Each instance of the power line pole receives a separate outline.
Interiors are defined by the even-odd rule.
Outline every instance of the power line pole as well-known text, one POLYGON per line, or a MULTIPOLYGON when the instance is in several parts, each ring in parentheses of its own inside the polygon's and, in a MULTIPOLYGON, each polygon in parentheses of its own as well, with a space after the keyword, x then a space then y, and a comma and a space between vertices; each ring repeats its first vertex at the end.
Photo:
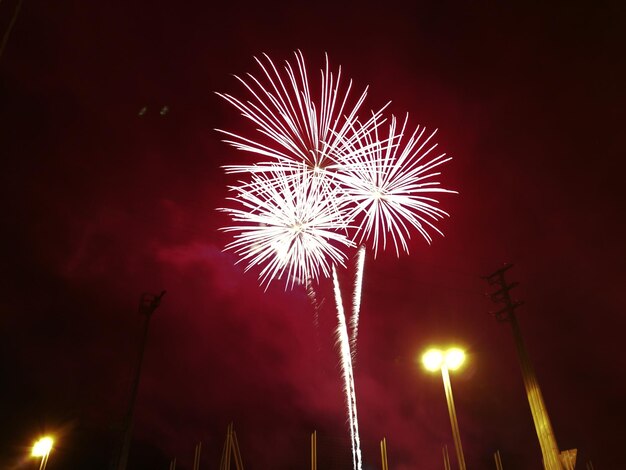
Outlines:
POLYGON ((128 406, 122 426, 123 436, 122 444, 116 460, 112 468, 116 470, 126 470, 132 435, 134 409, 138 390, 143 359, 147 337, 149 324, 151 316, 158 307, 166 291, 163 291, 158 295, 143 293, 140 298, 138 312, 145 316, 144 326, 139 349, 138 358, 135 367, 135 372, 128 406))
POLYGON ((490 286, 496 287, 496 291, 488 295, 494 303, 504 305, 499 311, 493 313, 496 319, 501 322, 508 322, 511 326, 526 392, 543 457, 543 462, 545 470, 563 470, 559 451, 552 427, 537 379, 526 349, 515 313, 515 309, 521 306, 524 302, 511 300, 510 290, 517 286, 517 282, 506 284, 505 274, 513 265, 509 264, 485 277, 490 286))

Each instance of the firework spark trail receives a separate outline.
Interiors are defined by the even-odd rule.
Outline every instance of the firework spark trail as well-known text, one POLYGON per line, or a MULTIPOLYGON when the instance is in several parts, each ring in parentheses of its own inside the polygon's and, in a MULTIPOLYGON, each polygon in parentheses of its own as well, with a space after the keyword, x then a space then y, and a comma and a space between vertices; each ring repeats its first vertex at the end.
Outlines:
POLYGON ((356 397, 349 336, 341 295, 339 283, 335 267, 333 265, 332 274, 337 310, 338 325, 336 331, 340 349, 342 369, 349 419, 353 458, 353 464, 354 470, 362 470, 362 465, 360 444, 356 403, 356 397))
POLYGON ((350 322, 351 329, 350 334, 350 344, 352 357, 353 361, 356 357, 356 349, 359 321, 361 300, 365 254, 366 250, 364 245, 361 245, 358 250, 355 276, 355 280, 353 296, 353 310, 350 322))
POLYGON ((317 298, 317 294, 313 285, 312 279, 307 277, 306 282, 306 292, 314 311, 314 324, 317 329, 319 326, 319 314, 320 308, 324 301, 318 302, 317 298))

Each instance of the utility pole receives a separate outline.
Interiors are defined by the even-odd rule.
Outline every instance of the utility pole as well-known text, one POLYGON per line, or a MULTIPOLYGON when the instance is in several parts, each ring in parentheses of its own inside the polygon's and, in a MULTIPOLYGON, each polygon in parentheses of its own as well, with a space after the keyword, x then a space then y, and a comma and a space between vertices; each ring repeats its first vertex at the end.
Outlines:
POLYGON ((138 390, 143 359, 147 337, 149 324, 151 316, 158 307, 166 291, 162 291, 159 295, 144 293, 141 295, 138 309, 138 313, 145 316, 144 326, 137 360, 135 367, 135 372, 131 390, 130 398, 122 426, 123 436, 122 444, 118 455, 113 464, 112 468, 116 470, 126 470, 132 435, 134 409, 138 390))
POLYGON ((488 295, 494 303, 504 305, 501 309, 493 314, 499 322, 508 322, 511 326, 526 392, 543 457, 543 462, 545 470, 563 470, 559 451, 556 440, 537 379, 523 341, 521 331, 515 313, 515 309, 521 306, 524 302, 511 300, 510 290, 517 286, 517 282, 506 284, 505 273, 514 265, 508 264, 485 278, 490 286, 494 286, 498 290, 488 295))

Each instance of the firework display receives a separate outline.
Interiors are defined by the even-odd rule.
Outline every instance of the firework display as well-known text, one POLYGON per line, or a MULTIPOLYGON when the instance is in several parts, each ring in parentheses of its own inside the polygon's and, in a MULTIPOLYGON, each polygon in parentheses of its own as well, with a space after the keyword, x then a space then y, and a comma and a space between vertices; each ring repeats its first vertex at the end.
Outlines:
POLYGON ((390 117, 386 135, 379 129, 388 122, 382 116, 383 109, 371 113, 371 117, 362 124, 357 114, 365 99, 367 90, 362 93, 353 105, 348 105, 352 82, 341 88, 341 68, 336 75, 331 73, 328 58, 321 74, 320 99, 315 101, 302 55, 295 53, 296 69, 287 60, 282 74, 269 57, 257 61, 262 71, 262 80, 248 74, 247 80, 239 79, 251 96, 250 100, 242 101, 228 94, 219 94, 256 126, 256 132, 248 137, 219 129, 227 137, 224 141, 238 149, 263 158, 250 164, 225 166, 227 173, 244 173, 249 179, 229 188, 235 194, 229 199, 238 207, 224 209, 237 224, 223 229, 237 233, 234 242, 228 245, 247 263, 247 270, 256 265, 262 268, 258 277, 264 286, 277 279, 284 279, 286 285, 304 284, 308 278, 330 277, 330 266, 344 263, 346 249, 370 241, 375 254, 391 240, 397 253, 408 250, 407 241, 413 228, 430 243, 430 231, 441 233, 433 224, 448 214, 437 206, 436 194, 453 192, 441 188, 435 178, 440 174, 436 168, 451 159, 444 154, 431 157, 437 145, 423 127, 418 127, 407 137, 408 116, 398 127, 395 116, 390 117))
POLYGON ((369 112, 369 119, 363 120, 358 115, 367 95, 367 88, 354 100, 350 99, 352 82, 342 86, 341 69, 335 74, 331 72, 328 59, 320 73, 319 97, 312 91, 302 53, 295 52, 295 68, 288 60, 280 70, 267 55, 256 60, 262 71, 259 79, 249 73, 245 79, 237 77, 250 97, 244 101, 228 94, 217 93, 237 109, 257 129, 249 135, 220 130, 228 144, 258 159, 250 163, 225 166, 225 171, 244 178, 230 187, 232 207, 220 209, 231 217, 233 224, 222 229, 234 233, 234 240, 225 247, 235 252, 248 269, 258 267, 260 284, 266 287, 273 281, 284 280, 286 288, 305 284, 309 298, 316 299, 312 282, 332 276, 337 314, 337 340, 339 345, 351 438, 354 470, 362 469, 357 416, 353 366, 356 348, 366 245, 371 245, 375 254, 387 248, 389 239, 398 256, 401 251, 408 252, 408 241, 414 229, 430 244, 432 231, 442 234, 434 224, 448 214, 437 206, 436 194, 453 192, 440 187, 437 181, 439 167, 451 159, 444 154, 436 154, 435 132, 428 133, 419 125, 410 133, 407 116, 400 126, 395 116, 383 117, 384 108, 369 112), (349 325, 345 316, 336 267, 345 265, 349 250, 358 246, 352 314, 349 325))

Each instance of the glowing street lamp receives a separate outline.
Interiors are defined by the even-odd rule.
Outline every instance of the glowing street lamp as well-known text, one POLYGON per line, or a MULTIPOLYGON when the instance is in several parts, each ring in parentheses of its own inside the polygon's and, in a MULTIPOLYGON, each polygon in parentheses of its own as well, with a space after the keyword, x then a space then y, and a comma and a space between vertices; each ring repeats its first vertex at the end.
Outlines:
POLYGON ((451 348, 446 351, 435 349, 428 350, 422 357, 422 363, 426 369, 433 372, 441 369, 447 403, 452 429, 455 447, 460 470, 466 470, 458 425, 449 375, 449 370, 456 370, 462 365, 465 359, 465 352, 459 348, 451 348))
POLYGON ((54 442, 52 438, 48 436, 45 436, 34 443, 31 453, 31 456, 36 457, 41 457, 41 462, 39 468, 41 470, 45 470, 50 452, 52 450, 53 442, 54 442))

